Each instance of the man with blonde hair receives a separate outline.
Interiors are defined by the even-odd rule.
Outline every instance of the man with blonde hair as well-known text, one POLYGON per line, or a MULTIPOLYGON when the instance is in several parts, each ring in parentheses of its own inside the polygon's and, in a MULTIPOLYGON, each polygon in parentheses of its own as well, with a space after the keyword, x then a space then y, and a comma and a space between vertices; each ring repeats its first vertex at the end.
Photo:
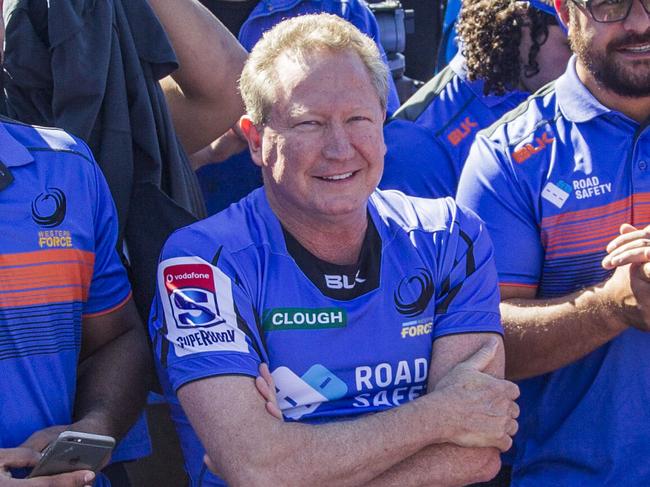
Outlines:
POLYGON ((451 200, 411 199, 397 192, 377 192, 385 150, 382 134, 386 103, 386 70, 375 44, 347 22, 326 14, 289 19, 268 32, 252 52, 239 83, 248 114, 240 121, 254 161, 263 169, 264 187, 217 215, 174 233, 164 248, 158 270, 158 289, 150 324, 159 374, 179 430, 192 485, 223 485, 200 463, 205 451, 229 485, 380 485, 413 484, 460 485, 491 478, 499 469, 499 450, 507 450, 517 429, 517 386, 501 379, 504 363, 491 244, 476 217, 457 208, 451 200), (274 419, 273 389, 285 421, 274 419))

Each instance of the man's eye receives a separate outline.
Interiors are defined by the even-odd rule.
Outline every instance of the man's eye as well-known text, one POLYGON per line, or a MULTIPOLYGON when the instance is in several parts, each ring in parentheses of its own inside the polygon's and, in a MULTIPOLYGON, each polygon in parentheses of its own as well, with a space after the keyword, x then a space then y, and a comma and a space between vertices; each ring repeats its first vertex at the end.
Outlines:
POLYGON ((314 120, 305 120, 307 121, 302 121, 297 123, 295 126, 310 127, 317 127, 321 125, 322 124, 318 121, 314 120))
POLYGON ((352 122, 367 121, 371 121, 368 117, 362 116, 353 116, 355 117, 351 117, 348 121, 352 122))

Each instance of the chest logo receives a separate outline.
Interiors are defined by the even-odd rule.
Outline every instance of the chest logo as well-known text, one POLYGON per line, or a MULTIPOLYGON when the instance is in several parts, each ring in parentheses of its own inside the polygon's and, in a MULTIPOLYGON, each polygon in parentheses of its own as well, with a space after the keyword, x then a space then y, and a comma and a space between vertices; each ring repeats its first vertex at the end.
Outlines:
POLYGON ((460 126, 451 131, 447 136, 447 138, 452 145, 456 146, 462 142, 473 130, 474 128, 478 127, 478 123, 472 121, 470 117, 468 116, 461 122, 460 126))
POLYGON ((577 199, 586 199, 611 193, 612 189, 612 183, 602 183, 597 176, 593 176, 581 179, 573 180, 573 187, 577 199))
POLYGON ((561 180, 556 183, 548 182, 544 187, 541 194, 542 198, 548 201, 558 208, 562 208, 568 199, 572 191, 571 185, 561 180))
POLYGON ((33 201, 31 207, 32 218, 35 223, 41 227, 50 228, 56 227, 62 223, 66 214, 66 197, 62 190, 55 188, 48 188, 48 190, 38 195, 33 201))
POLYGON ((418 273, 414 275, 403 278, 398 285, 394 293, 394 301, 397 311, 401 314, 410 317, 414 317, 425 311, 433 296, 434 290, 433 278, 429 270, 423 268, 417 268, 418 273))
POLYGON ((347 275, 330 275, 326 274, 324 275, 326 286, 330 289, 334 289, 338 290, 343 289, 353 289, 356 284, 360 284, 365 283, 366 279, 359 277, 359 272, 358 270, 354 278, 351 278, 347 275))
POLYGON ((347 326, 347 317, 346 310, 342 308, 274 308, 266 311, 263 315, 263 328, 267 331, 292 330, 324 329, 331 328, 343 328, 347 326))
POLYGON ((541 136, 535 138, 535 144, 529 143, 525 144, 525 145, 511 154, 516 163, 521 164, 534 155, 542 151, 550 145, 556 139, 545 132, 541 136))

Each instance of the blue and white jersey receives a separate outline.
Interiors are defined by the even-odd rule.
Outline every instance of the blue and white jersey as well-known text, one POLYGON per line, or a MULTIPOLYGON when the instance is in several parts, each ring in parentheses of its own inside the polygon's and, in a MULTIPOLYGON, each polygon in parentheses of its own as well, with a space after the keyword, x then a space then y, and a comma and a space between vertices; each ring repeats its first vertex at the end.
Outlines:
POLYGON ((387 148, 384 173, 380 186, 383 189, 397 189, 409 195, 431 198, 454 195, 463 166, 472 143, 479 130, 488 127, 504 114, 517 106, 527 98, 527 92, 512 91, 500 96, 483 94, 483 80, 469 81, 465 61, 461 54, 457 54, 448 66, 420 89, 401 107, 384 127, 384 136, 387 148))
MULTIPOLYGON (((501 285, 537 287, 539 298, 560 297, 603 281, 612 274, 601 267, 607 243, 617 236, 622 222, 642 226, 650 224, 650 131, 621 113, 602 106, 578 79, 573 58, 563 76, 531 97, 529 101, 477 136, 460 180, 457 200, 475 210, 485 222, 495 245, 495 257, 501 285)), ((647 406, 650 388, 650 335, 631 328, 572 365, 522 383, 520 430, 515 440, 516 452, 513 473, 514 486, 565 485, 650 485, 650 468, 645 449, 650 443, 650 410, 647 406)))
MULTIPOLYGON (((0 192, 0 335, 0 371, 2 375, 0 390, 0 449, 19 446, 34 432, 53 425, 72 423, 83 318, 106 314, 120 307, 129 299, 131 292, 125 271, 115 249, 117 238, 117 222, 113 202, 105 180, 86 145, 61 130, 32 127, 3 118, 0 122, 0 163, 0 171, 13 177, 13 181, 0 192)), ((101 476, 96 485, 107 485, 101 476)))
MULTIPOLYGON (((368 230, 357 265, 340 266, 321 261, 301 246, 282 226, 270 208, 262 188, 225 211, 174 233, 164 247, 158 270, 158 290, 152 310, 150 325, 157 366, 180 436, 193 486, 199 482, 203 450, 174 394, 184 383, 225 373, 257 377, 260 362, 268 362, 278 389, 277 396, 286 421, 321 422, 353 417, 399 406, 425 393, 433 340, 450 334, 484 332, 501 333, 495 270, 492 261, 492 247, 480 221, 471 213, 460 211, 450 199, 436 201, 409 197, 397 192, 376 192, 370 197, 368 230)), ((218 481, 208 473, 210 485, 218 481)))

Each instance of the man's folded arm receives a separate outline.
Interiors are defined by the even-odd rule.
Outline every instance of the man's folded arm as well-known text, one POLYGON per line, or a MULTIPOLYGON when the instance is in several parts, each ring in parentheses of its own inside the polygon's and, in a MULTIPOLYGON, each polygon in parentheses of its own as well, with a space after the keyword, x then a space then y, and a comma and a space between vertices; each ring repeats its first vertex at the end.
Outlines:
MULTIPOLYGON (((375 487, 399 485, 403 487, 426 485, 431 486, 459 486, 491 480, 498 473, 501 464, 498 448, 469 448, 447 443, 449 444, 431 445, 406 459, 368 484, 375 487)), ((462 362, 485 346, 496 335, 488 333, 451 335, 439 338, 434 342, 429 373, 428 390, 434 391, 443 378, 453 367, 462 362)), ((504 371, 504 351, 502 339, 498 336, 498 348, 492 359, 485 366, 482 372, 502 379, 504 371)), ((455 415, 466 415, 469 428, 473 416, 461 410, 456 410, 455 415)), ((442 409, 439 414, 455 414, 452 410, 442 409)), ((519 415, 515 410, 513 416, 519 415)), ((510 439, 503 438, 507 443, 510 439)), ((510 429, 513 434, 516 430, 510 429)))
POLYGON ((397 408, 349 421, 315 425, 278 421, 265 410, 264 400, 257 391, 252 377, 234 376, 217 376, 188 383, 180 388, 177 393, 182 406, 212 461, 229 485, 318 485, 325 484, 342 486, 363 484, 429 444, 445 441, 442 425, 438 421, 436 410, 438 398, 434 393, 397 408))

